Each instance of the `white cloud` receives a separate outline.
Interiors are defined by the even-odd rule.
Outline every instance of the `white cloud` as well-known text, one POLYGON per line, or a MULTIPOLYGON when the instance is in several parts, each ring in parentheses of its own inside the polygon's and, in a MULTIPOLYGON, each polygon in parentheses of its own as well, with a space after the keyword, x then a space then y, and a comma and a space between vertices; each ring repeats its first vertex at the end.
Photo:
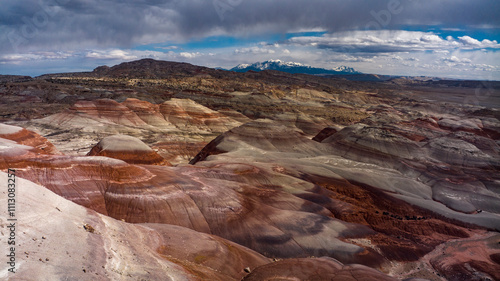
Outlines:
POLYGON ((464 29, 456 28, 442 28, 439 30, 446 31, 452 31, 454 32, 465 31, 464 29))
POLYGON ((473 50, 486 48, 495 49, 500 49, 500 44, 495 40, 491 41, 487 40, 480 41, 469 36, 459 37, 456 39, 450 36, 445 39, 433 33, 428 32, 410 31, 371 30, 365 31, 343 32, 328 34, 321 37, 295 37, 288 40, 287 43, 292 45, 313 46, 320 48, 326 48, 338 51, 353 52, 403 52, 426 51, 438 51, 459 49, 468 50, 473 50))
POLYGON ((500 67, 486 64, 477 64, 473 66, 476 70, 491 72, 494 71, 499 71, 500 69, 500 67))
POLYGON ((71 52, 30 52, 32 53, 14 54, 9 54, 0 56, 0 61, 2 64, 11 63, 15 64, 28 61, 32 61, 55 60, 63 60, 73 56, 74 54, 71 52))
POLYGON ((105 60, 113 59, 114 60, 133 60, 139 58, 136 56, 132 55, 125 51, 117 49, 113 49, 115 50, 99 51, 92 51, 88 52, 85 56, 87 58, 105 60))
POLYGON ((468 36, 464 36, 462 37, 458 37, 459 41, 463 44, 467 46, 472 46, 474 47, 481 46, 481 42, 475 39, 468 36))
POLYGON ((434 50, 431 52, 435 53, 440 54, 448 54, 451 52, 448 50, 434 50))
POLYGON ((183 52, 179 53, 179 57, 180 56, 184 58, 193 58, 198 57, 203 54, 199 53, 201 52, 183 52))
POLYGON ((444 40, 442 38, 437 35, 433 34, 426 34, 422 36, 421 36, 420 40, 423 42, 430 43, 440 43, 444 40))
POLYGON ((268 47, 257 47, 257 46, 241 48, 235 50, 234 53, 239 54, 274 54, 276 51, 272 49, 272 47, 277 48, 275 47, 279 47, 279 45, 274 45, 276 46, 268 47))
POLYGON ((374 62, 374 59, 378 57, 376 56, 372 56, 368 57, 364 56, 359 56, 351 55, 343 53, 339 53, 341 54, 336 54, 334 57, 334 61, 341 62, 374 62))
POLYGON ((155 47, 156 49, 171 50, 175 50, 180 48, 177 46, 166 46, 164 47, 155 47))
POLYGON ((443 58, 444 63, 445 62, 454 63, 464 63, 468 64, 473 62, 470 59, 466 58, 459 58, 455 56, 451 56, 450 58, 443 58))

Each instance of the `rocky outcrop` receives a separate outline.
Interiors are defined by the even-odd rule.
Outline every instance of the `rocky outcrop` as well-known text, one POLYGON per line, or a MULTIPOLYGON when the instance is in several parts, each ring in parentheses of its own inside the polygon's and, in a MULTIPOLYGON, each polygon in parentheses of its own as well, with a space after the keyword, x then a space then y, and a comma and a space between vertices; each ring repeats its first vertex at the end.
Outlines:
MULTIPOLYGON (((320 143, 328 146, 331 153, 354 161, 366 163, 393 170, 404 175, 399 179, 407 183, 397 185, 381 179, 367 171, 372 176, 355 178, 360 175, 353 171, 335 171, 348 180, 359 182, 388 191, 400 193, 397 197, 415 205, 429 209, 446 217, 497 229, 499 225, 497 216, 500 212, 495 206, 500 202, 500 195, 496 192, 499 178, 495 172, 500 166, 500 159, 498 155, 498 146, 492 139, 480 132, 458 131, 440 125, 436 118, 426 117, 410 122, 406 121, 388 124, 383 121, 369 125, 361 123, 349 126, 325 139, 320 143), (458 214, 451 215, 450 210, 458 211, 458 214), (463 214, 475 214, 475 218, 463 214), (443 208, 439 204, 443 204, 447 207, 443 208), (417 190, 424 193, 416 194, 417 190), (421 198, 417 200, 414 195, 421 198), (485 214, 483 210, 490 214, 485 214)), ((372 124, 373 118, 367 122, 372 124)))
POLYGON ((33 149, 36 153, 45 154, 61 154, 55 147, 55 146, 46 139, 38 134, 20 127, 3 124, 0 124, 0 138, 11 140, 19 144, 28 146, 33 147, 33 149))
POLYGON ((90 156, 104 156, 122 160, 130 164, 160 165, 171 165, 171 164, 140 140, 134 137, 123 135, 116 135, 107 137, 102 140, 95 146, 92 149, 87 155, 90 156))
POLYGON ((500 235, 497 233, 488 233, 484 235, 469 239, 448 242, 441 245, 434 251, 428 255, 427 259, 429 259, 430 264, 448 280, 500 280, 500 264, 498 258, 500 255, 500 250, 498 246, 500 242, 500 235))
POLYGON ((167 121, 173 124, 178 128, 184 131, 190 131, 200 133, 223 132, 242 124, 218 112, 212 110, 188 99, 178 99, 174 98, 161 104, 159 110, 167 121))
POLYGON ((176 125, 166 120, 164 116, 160 113, 160 105, 159 105, 133 98, 128 98, 124 102, 120 103, 128 108, 133 112, 142 120, 147 124, 156 127, 166 129, 174 129, 176 125))
POLYGON ((325 153, 325 146, 318 145, 317 143, 305 137, 305 134, 299 129, 294 126, 286 126, 281 123, 267 119, 259 119, 235 128, 219 136, 206 146, 189 164, 194 164, 205 159, 209 156, 240 149, 245 150, 251 149, 260 152, 266 151, 275 152, 285 152, 312 155, 320 155, 325 153))
POLYGON ((76 103, 69 109, 63 113, 48 117, 47 120, 52 122, 57 125, 71 127, 80 125, 85 126, 92 125, 92 123, 88 124, 86 120, 91 120, 96 123, 104 123, 121 125, 126 126, 143 126, 147 124, 127 107, 111 99, 100 99, 93 101, 81 101, 76 103))
POLYGON ((321 142, 325 139, 331 136, 336 133, 340 130, 339 128, 327 127, 325 128, 323 128, 312 140, 319 142, 321 142))
POLYGON ((359 123, 348 127, 340 131, 323 140, 322 143, 328 143, 331 147, 335 149, 337 154, 350 159, 365 162, 370 162, 381 166, 392 165, 394 159, 412 159, 422 156, 417 152, 419 149, 419 145, 412 141, 402 136, 396 134, 384 128, 359 123))

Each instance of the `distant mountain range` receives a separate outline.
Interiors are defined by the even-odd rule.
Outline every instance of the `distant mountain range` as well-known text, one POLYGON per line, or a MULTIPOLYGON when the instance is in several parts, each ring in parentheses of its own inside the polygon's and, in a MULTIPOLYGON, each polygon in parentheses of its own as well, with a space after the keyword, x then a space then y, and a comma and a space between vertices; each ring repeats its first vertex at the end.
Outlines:
MULTIPOLYGON (((272 73, 258 73, 264 70, 275 70, 287 73, 287 75, 278 75, 281 77, 286 76, 290 77, 296 74, 309 74, 317 76, 319 78, 331 78, 352 81, 379 82, 390 82, 399 84, 432 83, 440 83, 447 86, 468 87, 477 86, 477 82, 471 81, 470 82, 459 80, 434 77, 414 76, 401 76, 389 75, 367 74, 359 72, 350 67, 342 66, 331 69, 316 68, 293 62, 284 62, 277 60, 272 60, 259 63, 249 64, 241 64, 234 68, 229 70, 221 68, 210 68, 202 66, 193 65, 188 63, 156 60, 148 58, 134 61, 126 62, 113 66, 100 66, 89 72, 59 73, 46 74, 36 77, 39 79, 48 79, 60 77, 100 77, 134 79, 164 79, 190 77, 200 75, 209 75, 213 77, 232 79, 235 77, 252 77, 259 76, 261 80, 264 77, 272 77, 277 80, 277 76, 272 73), (246 73, 248 71, 255 71, 246 73)), ((35 78, 27 76, 0 75, 0 82, 18 82, 29 81, 35 78)))
POLYGON ((325 75, 345 75, 362 74, 359 72, 350 67, 345 66, 341 66, 334 68, 330 69, 318 68, 305 65, 300 63, 292 62, 284 62, 280 60, 268 60, 268 61, 253 63, 255 64, 241 64, 229 70, 236 72, 241 72, 254 71, 273 70, 296 74, 325 75))

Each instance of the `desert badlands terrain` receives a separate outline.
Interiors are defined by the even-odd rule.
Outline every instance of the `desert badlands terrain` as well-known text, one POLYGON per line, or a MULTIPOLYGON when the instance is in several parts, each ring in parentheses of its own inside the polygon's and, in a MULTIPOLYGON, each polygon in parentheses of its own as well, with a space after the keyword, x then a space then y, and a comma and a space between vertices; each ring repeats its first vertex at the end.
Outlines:
POLYGON ((0 279, 27 280, 500 280, 500 82, 397 79, 379 81, 354 81, 339 76, 325 77, 269 71, 238 73, 178 63, 145 59, 87 72, 44 75, 39 77, 0 76, 0 207, 0 239, 3 248, 0 279), (8 180, 15 177, 15 272, 10 273, 8 240, 14 230, 10 229, 8 180))

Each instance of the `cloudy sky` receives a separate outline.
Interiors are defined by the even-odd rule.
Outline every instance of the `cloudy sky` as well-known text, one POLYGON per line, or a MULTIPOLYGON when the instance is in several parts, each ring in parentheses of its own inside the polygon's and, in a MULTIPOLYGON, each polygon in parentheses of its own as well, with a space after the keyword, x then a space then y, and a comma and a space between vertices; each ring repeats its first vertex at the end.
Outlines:
POLYGON ((114 65, 122 62, 146 58, 188 62, 203 66, 231 68, 241 63, 250 63, 272 59, 298 62, 318 67, 330 68, 345 65, 366 73, 434 76, 467 79, 500 80, 500 1, 496 0, 274 0, 67 0, 0 0, 0 74, 21 74, 34 76, 48 73, 91 70, 100 65, 114 65))

